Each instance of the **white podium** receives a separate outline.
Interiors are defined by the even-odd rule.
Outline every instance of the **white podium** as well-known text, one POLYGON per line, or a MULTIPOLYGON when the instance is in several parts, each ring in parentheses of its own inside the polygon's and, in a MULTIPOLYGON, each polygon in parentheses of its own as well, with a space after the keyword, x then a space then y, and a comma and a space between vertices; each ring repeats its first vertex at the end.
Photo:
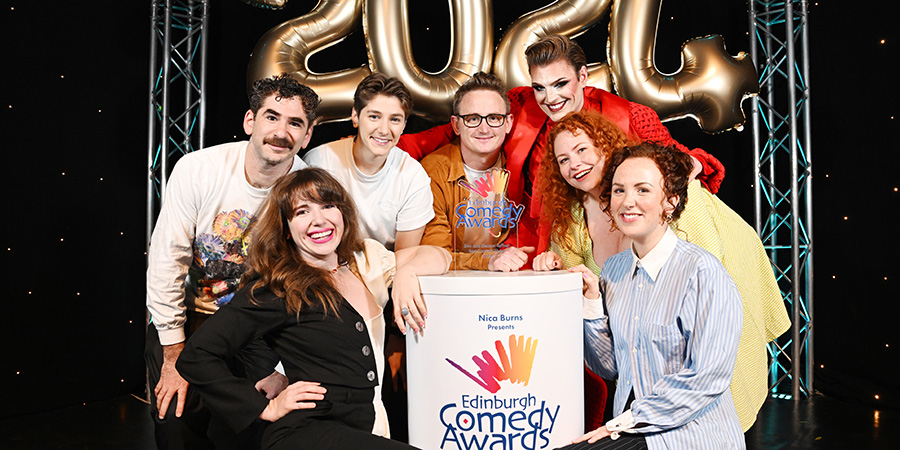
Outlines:
POLYGON ((582 284, 580 275, 566 272, 521 272, 506 274, 493 272, 458 271, 439 276, 425 276, 418 278, 429 312, 423 336, 407 333, 407 361, 410 444, 425 449, 540 449, 561 447, 583 433, 583 361, 582 284))

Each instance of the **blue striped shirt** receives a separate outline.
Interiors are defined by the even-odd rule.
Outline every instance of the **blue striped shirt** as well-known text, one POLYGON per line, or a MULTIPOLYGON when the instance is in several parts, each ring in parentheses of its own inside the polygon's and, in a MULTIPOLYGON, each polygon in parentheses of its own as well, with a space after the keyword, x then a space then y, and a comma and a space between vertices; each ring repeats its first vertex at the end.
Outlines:
POLYGON ((615 415, 623 414, 630 391, 636 396, 630 408, 637 427, 631 431, 644 433, 649 449, 744 449, 745 441, 728 388, 733 373, 742 323, 742 309, 740 297, 734 283, 718 260, 702 248, 677 238, 670 229, 661 241, 640 261, 631 250, 609 257, 603 268, 600 285, 607 315, 599 318, 586 317, 584 321, 585 359, 592 370, 609 380, 618 377, 614 406, 615 415))

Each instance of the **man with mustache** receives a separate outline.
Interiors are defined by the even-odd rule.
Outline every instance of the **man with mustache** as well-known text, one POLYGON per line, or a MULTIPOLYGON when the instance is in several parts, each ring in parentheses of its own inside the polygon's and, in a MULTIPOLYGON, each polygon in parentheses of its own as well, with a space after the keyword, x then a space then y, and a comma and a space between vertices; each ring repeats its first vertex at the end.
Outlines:
MULTIPOLYGON (((175 368, 175 363, 191 333, 221 306, 229 301, 242 273, 249 240, 247 228, 277 178, 307 166, 296 154, 310 142, 320 100, 312 89, 299 83, 286 73, 254 82, 249 98, 250 108, 244 115, 243 126, 250 140, 224 144, 190 153, 179 160, 170 176, 161 211, 152 235, 148 256, 147 305, 151 315, 145 350, 157 447, 166 449, 235 448, 253 447, 257 440, 254 429, 237 437, 216 417, 211 415, 175 368)), ((245 364, 235 360, 232 369, 258 381, 257 389, 273 396, 286 385, 286 379, 271 370, 276 361, 267 361, 263 364, 245 364)))

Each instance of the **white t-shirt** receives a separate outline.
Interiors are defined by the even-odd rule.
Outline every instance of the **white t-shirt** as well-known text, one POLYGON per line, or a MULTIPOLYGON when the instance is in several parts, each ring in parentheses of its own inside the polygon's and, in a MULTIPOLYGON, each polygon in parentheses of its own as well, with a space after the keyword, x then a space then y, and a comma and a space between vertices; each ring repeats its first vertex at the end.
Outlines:
MULTIPOLYGON (((187 154, 177 162, 167 184, 160 214, 154 229, 148 254, 147 289, 147 305, 163 346, 184 341, 185 310, 191 310, 211 314, 221 305, 230 300, 243 269, 249 237, 245 232, 270 190, 252 187, 246 179, 244 165, 248 141, 241 141, 207 148, 187 154)), ((305 162, 295 155, 290 172, 306 167, 305 162)))
POLYGON ((359 221, 363 238, 370 238, 382 243, 388 250, 393 250, 397 231, 409 231, 423 227, 434 217, 432 192, 430 186, 430 179, 422 166, 405 152, 396 147, 392 148, 382 169, 373 175, 364 174, 357 167, 352 156, 353 137, 324 144, 309 151, 303 158, 309 165, 324 168, 342 183, 354 200, 359 214, 359 221))

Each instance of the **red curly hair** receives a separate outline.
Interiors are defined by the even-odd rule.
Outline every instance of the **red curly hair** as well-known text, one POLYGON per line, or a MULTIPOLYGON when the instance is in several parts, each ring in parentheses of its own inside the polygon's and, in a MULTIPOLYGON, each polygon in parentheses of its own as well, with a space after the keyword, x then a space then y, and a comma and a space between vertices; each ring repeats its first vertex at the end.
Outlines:
POLYGON ((569 132, 573 134, 586 133, 602 158, 606 161, 614 151, 636 143, 614 123, 597 112, 591 111, 581 111, 568 114, 553 126, 549 134, 547 150, 541 163, 537 186, 541 193, 543 206, 540 218, 541 224, 550 225, 551 239, 568 248, 573 244, 565 239, 569 225, 575 221, 584 219, 572 217, 572 208, 575 202, 582 202, 586 193, 578 190, 567 183, 560 172, 555 153, 554 144, 558 135, 563 132, 569 132))

